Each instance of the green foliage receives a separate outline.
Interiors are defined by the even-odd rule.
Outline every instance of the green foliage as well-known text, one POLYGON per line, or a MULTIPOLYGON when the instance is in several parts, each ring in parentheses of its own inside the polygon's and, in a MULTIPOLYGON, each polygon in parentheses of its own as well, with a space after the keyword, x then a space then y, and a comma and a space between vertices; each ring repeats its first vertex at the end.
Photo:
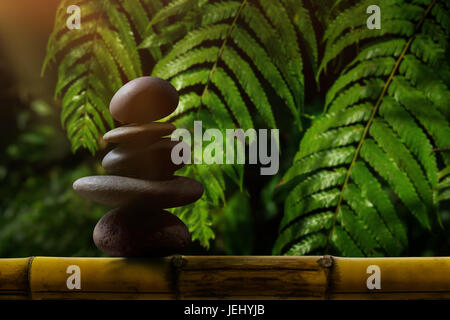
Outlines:
MULTIPOLYGON (((1 205, 2 213, 0 220, 2 227, 0 235, 0 255, 10 257, 20 257, 32 255, 91 256, 98 256, 98 251, 92 242, 92 231, 97 221, 108 209, 81 198, 71 188, 74 180, 86 175, 93 174, 93 170, 84 164, 74 168, 56 168, 42 175, 35 174, 23 179, 20 192, 10 195, 8 206, 1 205)), ((7 192, 1 193, 6 196, 7 192)))
MULTIPOLYGON (((316 65, 318 57, 317 44, 309 13, 300 3, 290 0, 227 1, 183 0, 170 1, 167 5, 150 6, 151 1, 144 1, 150 15, 146 15, 139 7, 142 3, 137 0, 103 1, 79 1, 84 17, 81 31, 67 31, 65 27, 65 10, 67 3, 63 2, 58 10, 54 30, 49 41, 47 56, 43 70, 51 60, 58 59, 58 82, 55 95, 62 95, 62 122, 66 129, 74 151, 81 147, 86 147, 94 153, 98 146, 97 137, 115 124, 108 113, 107 105, 112 95, 126 80, 135 78, 144 74, 141 49, 148 49, 155 62, 151 74, 169 80, 181 92, 179 108, 165 120, 174 122, 177 126, 192 129, 193 120, 202 120, 205 128, 216 127, 223 129, 237 127, 245 130, 256 127, 260 118, 266 126, 273 128, 277 126, 274 114, 275 105, 284 104, 293 116, 295 126, 301 130, 301 114, 304 102, 303 58, 299 42, 304 39, 306 46, 306 53, 316 65), (270 88, 278 99, 270 99, 266 92, 270 88)), ((179 173, 198 179, 205 187, 205 196, 188 212, 186 208, 175 209, 174 213, 185 219, 194 238, 207 247, 214 234, 211 228, 210 212, 224 205, 226 200, 225 189, 225 177, 242 190, 243 173, 242 166, 197 166, 179 173)))
POLYGON ((253 229, 253 222, 251 208, 249 199, 247 195, 241 192, 237 192, 229 199, 223 213, 223 220, 221 221, 222 227, 224 245, 226 254, 233 255, 250 255, 252 252, 254 238, 253 229))
POLYGON ((107 208, 82 198, 72 190, 73 181, 83 176, 99 173, 87 163, 80 163, 72 158, 67 140, 55 124, 58 120, 52 107, 44 102, 39 100, 32 102, 30 106, 14 112, 12 122, 16 121, 18 132, 3 146, 5 151, 0 157, 0 227, 0 257, 23 257, 35 255, 78 256, 95 256, 99 254, 92 241, 92 231, 99 218, 106 212, 107 208))
MULTIPOLYGON (((196 109, 204 106, 211 112, 208 101, 216 98, 223 101, 219 105, 226 120, 218 120, 221 125, 233 123, 244 129, 253 128, 254 123, 245 99, 249 99, 255 107, 259 115, 270 128, 276 127, 272 103, 266 95, 264 85, 269 84, 293 114, 297 127, 301 126, 300 115, 304 93, 302 61, 299 39, 304 36, 307 46, 307 54, 317 63, 317 44, 308 11, 293 0, 273 1, 259 0, 254 3, 247 1, 172 1, 165 7, 158 1, 121 0, 117 1, 90 0, 69 3, 79 5, 83 14, 82 29, 69 31, 66 27, 66 8, 69 1, 63 1, 58 9, 53 32, 50 37, 43 72, 52 61, 58 61, 58 81, 54 95, 62 97, 62 124, 66 129, 74 151, 84 146, 94 153, 98 147, 97 137, 115 125, 107 110, 110 97, 126 81, 140 76, 144 73, 138 48, 148 48, 156 62, 152 74, 172 81, 178 89, 189 93, 189 105, 194 104, 196 109), (192 95, 194 85, 200 85, 199 95, 192 95), (161 48, 165 45, 170 45, 168 52, 162 53, 161 48), (177 19, 180 21, 168 25, 168 19, 177 19), (263 83, 259 78, 259 73, 267 83, 263 83), (144 39, 138 47, 139 39, 144 39)), ((189 111, 182 98, 179 110, 167 120, 177 117, 189 111)))
MULTIPOLYGON (((197 7, 201 17, 200 22, 174 43, 171 49, 156 63, 151 75, 169 79, 181 93, 180 104, 176 111, 164 120, 173 121, 178 126, 192 129, 193 119, 202 120, 205 128, 217 127, 223 130, 236 127, 246 130, 255 127, 255 120, 247 100, 255 107, 256 113, 269 128, 276 128, 273 104, 265 93, 268 84, 284 103, 294 118, 294 125, 301 129, 300 113, 303 103, 304 90, 301 52, 298 39, 300 35, 305 34, 309 41, 308 54, 317 58, 317 48, 312 25, 307 12, 302 6, 296 6, 293 1, 258 1, 254 3, 245 0, 241 2, 235 1, 221 1, 217 2, 199 1, 197 7)), ((234 166, 209 166, 195 165, 187 174, 203 183, 205 187, 205 196, 194 205, 190 218, 186 220, 195 239, 206 245, 213 234, 209 229, 209 214, 200 212, 203 210, 211 212, 225 204, 225 175, 242 189, 243 170, 234 166)), ((152 19, 153 26, 175 14, 179 15, 188 3, 184 1, 173 1, 152 19)), ((154 35, 150 35, 139 47, 147 47, 154 42, 154 35)), ((178 208, 173 211, 182 218, 186 213, 186 208, 178 208)))
MULTIPOLYGON (((309 47, 308 52, 311 56, 317 58, 317 48, 312 25, 307 12, 304 8, 293 1, 269 1, 261 0, 253 2, 245 1, 226 1, 212 2, 202 1, 203 5, 199 6, 201 13, 201 20, 196 27, 174 43, 170 51, 156 63, 152 75, 170 79, 177 89, 190 97, 185 101, 182 94, 179 110, 166 119, 178 119, 185 114, 204 107, 210 112, 203 116, 212 117, 220 128, 233 123, 244 130, 254 127, 254 120, 245 99, 250 101, 266 125, 271 128, 277 127, 272 104, 265 92, 265 84, 269 85, 289 109, 295 120, 294 124, 301 128, 300 113, 303 103, 304 92, 301 50, 299 44, 299 35, 306 35, 309 47), (198 94, 192 95, 194 89, 198 94), (209 103, 212 98, 215 103, 209 103)), ((186 1, 176 1, 171 3, 154 17, 153 23, 159 21, 183 10, 176 7, 186 5, 186 1)), ((152 43, 153 34, 140 45, 146 47, 148 43, 152 43)))
MULTIPOLYGON (((83 9, 82 30, 66 30, 66 10, 69 1, 62 1, 49 42, 43 70, 52 62, 58 63, 58 81, 55 92, 62 102, 61 121, 72 144, 72 151, 86 147, 94 154, 99 147, 98 137, 114 125, 107 108, 114 92, 128 80, 147 74, 170 80, 180 93, 180 102, 176 111, 164 120, 173 122, 177 127, 192 129, 194 120, 202 120, 204 128, 280 128, 283 139, 283 160, 293 161, 292 165, 281 165, 284 176, 278 188, 279 177, 274 177, 261 190, 268 221, 277 215, 279 201, 284 201, 284 211, 273 253, 295 255, 330 252, 346 256, 402 255, 408 252, 410 240, 418 233, 448 224, 448 212, 440 210, 440 204, 449 199, 449 153, 441 149, 448 147, 450 111, 450 72, 448 41, 450 24, 448 3, 441 0, 388 0, 380 2, 382 25, 380 31, 366 28, 366 8, 374 1, 244 0, 182 0, 164 1, 142 0, 87 0, 74 2, 83 9), (302 138, 296 156, 291 156, 292 145, 302 138), (321 93, 315 92, 314 77, 321 93), (328 87, 329 77, 335 76, 333 83, 328 87)), ((250 238, 244 237, 252 233, 250 212, 248 171, 241 165, 195 165, 181 169, 177 174, 193 177, 205 186, 205 195, 193 205, 172 210, 189 226, 192 237, 208 249, 215 236, 215 227, 220 224, 219 232, 224 251, 231 254, 249 254, 252 249, 250 238)))
POLYGON ((450 166, 448 166, 441 171, 440 171, 438 175, 439 179, 439 183, 437 184, 436 189, 438 191, 437 200, 439 201, 450 200, 450 166))
MULTIPOLYGON (((124 84, 125 80, 130 80, 143 75, 141 61, 136 42, 139 37, 144 37, 150 20, 139 0, 129 0, 121 2, 111 1, 71 1, 65 0, 60 3, 56 16, 54 29, 50 37, 47 48, 47 53, 42 70, 43 74, 51 61, 58 61, 58 80, 54 94, 62 99, 61 123, 66 130, 74 152, 81 147, 89 149, 93 155, 98 150, 98 137, 114 126, 114 122, 108 110, 109 101, 114 93, 124 84), (81 29, 69 30, 66 26, 67 15, 66 8, 74 4, 79 6, 83 15, 81 29)), ((157 10, 159 1, 145 1, 149 10, 157 10)), ((152 53, 156 56, 161 53, 154 49, 152 53)))
POLYGON ((298 255, 331 251, 346 256, 361 256, 400 255, 408 249, 407 227, 402 212, 412 215, 420 226, 428 230, 440 219, 437 215, 438 201, 446 198, 448 183, 448 167, 439 173, 439 163, 450 164, 448 153, 433 153, 433 148, 443 148, 450 141, 449 112, 448 104, 450 91, 448 87, 448 12, 439 1, 408 1, 393 0, 381 2, 382 28, 378 30, 367 30, 365 10, 372 1, 362 1, 339 14, 325 32, 325 53, 319 68, 320 73, 347 48, 363 42, 364 46, 357 54, 355 59, 347 64, 327 93, 324 114, 315 120, 304 136, 292 166, 282 179, 290 189, 285 201, 284 215, 280 225, 280 233, 273 250, 274 254, 298 255), (436 198, 435 190, 442 190, 436 198))

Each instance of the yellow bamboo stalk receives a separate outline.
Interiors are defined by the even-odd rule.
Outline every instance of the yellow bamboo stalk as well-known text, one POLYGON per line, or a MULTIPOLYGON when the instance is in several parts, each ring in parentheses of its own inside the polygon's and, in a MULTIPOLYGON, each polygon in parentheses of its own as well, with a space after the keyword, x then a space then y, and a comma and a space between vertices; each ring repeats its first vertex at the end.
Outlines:
POLYGON ((307 257, 249 256, 176 256, 156 259, 94 258, 72 258, 40 257, 17 259, 0 259, 0 299, 424 299, 429 298, 450 299, 450 257, 424 258, 348 258, 311 256, 307 257), (379 288, 374 287, 373 269, 378 269, 379 288), (78 271, 79 287, 75 285, 74 277, 78 271))
POLYGON ((29 294, 28 285, 28 276, 29 258, 20 258, 16 259, 0 259, 0 299, 27 299, 29 294))
POLYGON ((330 299, 425 299, 429 298, 440 299, 450 299, 450 258, 446 257, 418 258, 366 258, 362 259, 350 258, 339 258, 335 257, 330 279, 330 299), (367 268, 372 265, 377 265, 381 271, 381 290, 369 290, 366 285, 367 279, 370 274, 367 274, 367 268))
POLYGON ((29 276, 31 299, 175 299, 170 259, 143 260, 114 258, 62 258, 36 257, 32 260, 29 276), (80 271, 80 288, 68 289, 67 280, 73 272, 68 271, 69 266, 77 266, 80 271))

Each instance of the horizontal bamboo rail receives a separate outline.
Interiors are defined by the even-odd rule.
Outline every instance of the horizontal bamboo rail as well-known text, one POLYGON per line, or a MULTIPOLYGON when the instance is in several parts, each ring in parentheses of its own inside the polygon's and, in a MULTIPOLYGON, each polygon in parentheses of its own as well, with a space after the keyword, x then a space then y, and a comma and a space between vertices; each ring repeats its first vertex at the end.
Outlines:
MULTIPOLYGON (((422 258, 345 258, 326 256, 289 257, 267 256, 176 256, 160 259, 82 258, 35 257, 16 259, 0 259, 0 299, 429 299, 450 299, 450 257, 422 258), (379 288, 368 288, 368 278, 373 276, 373 268, 368 270, 369 265, 378 267, 379 288), (77 266, 80 288, 69 287, 68 283, 75 279, 67 280, 75 274, 71 266, 77 266)), ((375 284, 375 280, 371 278, 370 283, 375 284)))

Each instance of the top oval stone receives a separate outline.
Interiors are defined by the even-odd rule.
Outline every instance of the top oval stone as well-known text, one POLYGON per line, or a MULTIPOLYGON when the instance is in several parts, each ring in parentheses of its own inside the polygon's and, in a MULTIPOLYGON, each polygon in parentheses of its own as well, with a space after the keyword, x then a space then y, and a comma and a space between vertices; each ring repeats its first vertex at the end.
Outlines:
POLYGON ((161 119, 171 114, 176 108, 178 104, 179 98, 177 91, 169 82, 160 78, 147 76, 134 79, 127 83, 116 92, 110 103, 110 113, 115 119, 123 123, 146 123, 161 119))

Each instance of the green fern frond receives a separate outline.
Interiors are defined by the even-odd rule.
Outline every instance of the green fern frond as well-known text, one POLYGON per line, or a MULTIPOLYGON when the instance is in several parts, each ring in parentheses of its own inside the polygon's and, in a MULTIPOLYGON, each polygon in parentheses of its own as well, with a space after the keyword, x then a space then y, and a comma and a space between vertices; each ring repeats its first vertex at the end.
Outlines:
POLYGON ((439 182, 436 186, 437 196, 437 201, 443 201, 450 200, 450 166, 448 166, 439 172, 439 182))
MULTIPOLYGON (((259 0, 254 2, 244 1, 228 1, 206 2, 196 5, 195 11, 199 13, 201 22, 172 44, 171 49, 158 61, 153 69, 152 74, 169 80, 181 92, 180 103, 176 111, 165 119, 192 130, 193 120, 202 120, 204 128, 217 127, 223 130, 238 127, 245 130, 255 127, 255 111, 268 127, 276 129, 275 107, 266 92, 267 84, 281 100, 294 117, 297 128, 301 129, 300 114, 303 108, 304 85, 303 76, 303 59, 298 37, 309 39, 307 54, 317 59, 317 49, 310 19, 300 20, 298 16, 309 18, 304 8, 302 12, 289 1, 273 1, 259 0)), ((224 165, 207 169, 199 165, 195 165, 196 169, 189 174, 205 184, 205 194, 200 201, 204 210, 213 211, 225 203, 225 186, 221 180, 226 176, 243 190, 243 165, 224 165)), ((182 0, 172 2, 156 15, 151 23, 154 27, 162 19, 178 16, 184 12, 189 4, 182 0)), ((140 46, 151 47, 158 43, 155 36, 150 36, 140 46)), ((209 239, 205 235, 194 235, 206 245, 209 239)), ((162 33, 163 40, 168 37, 168 33, 162 33)))
POLYGON ((285 6, 289 16, 301 36, 301 41, 305 44, 308 56, 314 72, 314 74, 317 70, 318 58, 318 46, 315 28, 314 30, 312 20, 308 10, 304 8, 303 1, 291 0, 281 0, 285 6))
MULTIPOLYGON (((226 183, 224 174, 231 175, 238 180, 242 180, 243 171, 234 172, 234 166, 228 165, 213 165, 197 164, 183 169, 178 174, 194 178, 204 185, 205 192, 201 199, 191 205, 183 207, 175 208, 171 211, 175 214, 187 224, 193 240, 198 240, 203 247, 209 248, 210 242, 215 236, 212 227, 211 215, 219 208, 224 207, 226 200, 225 190, 226 188, 226 183)), ((238 184, 239 181, 234 181, 238 184)))
MULTIPOLYGON (((280 98, 284 101, 291 112, 298 117, 298 111, 293 96, 280 72, 272 61, 268 54, 260 44, 253 38, 250 35, 246 30, 239 26, 237 26, 232 32, 234 44, 240 49, 249 57, 251 61, 254 61, 256 68, 269 83, 276 92, 280 98)), ((265 119, 267 123, 272 123, 271 127, 275 127, 275 121, 272 114, 269 118, 265 119)), ((262 104, 254 102, 257 107, 262 104)), ((273 114, 269 109, 268 113, 273 114)), ((269 106, 268 101, 265 105, 269 106)))
POLYGON ((214 24, 234 17, 236 13, 241 5, 241 2, 237 1, 221 1, 209 3, 204 9, 202 16, 202 25, 205 26, 214 24))
POLYGON ((217 68, 212 76, 211 81, 216 86, 219 91, 224 97, 225 102, 229 107, 237 122, 239 127, 245 130, 254 127, 253 122, 250 114, 246 107, 245 103, 239 92, 238 88, 231 77, 221 68, 217 68))
POLYGON ((340 77, 327 92, 326 101, 325 103, 327 107, 331 101, 333 101, 337 93, 339 92, 348 85, 354 82, 359 79, 371 77, 378 77, 385 76, 389 75, 391 71, 395 64, 395 59, 391 57, 382 57, 380 58, 367 60, 361 62, 356 66, 352 69, 340 77))
MULTIPOLYGON (((215 98, 221 100, 222 110, 230 110, 228 117, 244 129, 252 128, 254 122, 249 111, 249 107, 243 102, 248 98, 268 127, 275 128, 276 124, 272 105, 265 93, 264 84, 260 79, 260 74, 285 103, 294 116, 300 129, 300 111, 302 107, 304 91, 303 84, 302 57, 298 40, 298 32, 312 30, 312 24, 308 25, 310 20, 302 21, 302 28, 297 32, 290 16, 294 17, 296 13, 287 11, 282 2, 261 0, 256 4, 245 0, 241 2, 235 1, 223 1, 196 5, 201 11, 201 26, 193 29, 175 43, 167 54, 157 62, 153 70, 153 75, 167 78, 187 92, 191 90, 189 86, 195 86, 202 101, 204 94, 213 93, 215 98), (209 68, 210 72, 206 81, 202 72, 201 79, 191 72, 199 67, 205 69, 209 68), (253 38, 249 32, 253 32, 259 41, 253 38)), ((173 1, 155 16, 153 23, 156 24, 160 19, 182 13, 187 3, 183 1, 173 1)), ((175 118, 184 116, 182 112, 177 112, 175 118)), ((199 108, 207 107, 203 105, 199 108)))
MULTIPOLYGON (((175 0, 168 3, 168 5, 161 8, 157 12, 152 18, 150 23, 147 27, 147 30, 152 26, 157 24, 162 21, 167 20, 168 18, 182 14, 185 12, 192 10, 194 6, 202 6, 200 5, 206 1, 179 0, 175 0)), ((149 2, 151 1, 146 1, 149 2)))
MULTIPOLYGON (((131 17, 140 39, 144 39, 153 35, 156 35, 155 30, 149 26, 150 24, 150 18, 146 10, 147 9, 150 15, 150 16, 154 16, 163 6, 162 2, 158 0, 143 0, 142 3, 138 0, 120 0, 121 4, 126 12, 131 17)), ((162 55, 162 52, 159 46, 149 46, 148 50, 154 59, 160 59, 162 55)), ((141 49, 144 48, 140 46, 137 48, 141 49)))
POLYGON ((366 8, 373 3, 369 1, 362 1, 341 13, 330 25, 325 33, 324 40, 326 40, 325 54, 323 59, 319 68, 319 74, 325 69, 329 62, 337 57, 345 48, 368 39, 379 38, 388 34, 392 36, 411 37, 414 33, 415 26, 423 15, 423 7, 417 4, 412 4, 396 0, 387 0, 378 4, 382 13, 381 18, 382 29, 370 30, 366 27, 366 18, 367 20, 366 8), (350 32, 343 32, 349 28, 350 32))
POLYGON ((133 28, 142 29, 142 24, 147 23, 142 11, 137 10, 141 5, 139 1, 128 0, 123 2, 97 1, 70 1, 79 6, 83 15, 81 23, 81 29, 70 30, 66 28, 67 15, 64 11, 70 2, 64 0, 58 9, 55 22, 55 26, 47 47, 47 55, 43 65, 43 74, 51 61, 59 61, 58 70, 58 80, 55 91, 55 95, 62 98, 62 106, 61 121, 63 126, 67 131, 74 152, 82 147, 86 147, 94 154, 98 148, 98 137, 114 126, 114 122, 109 113, 108 109, 109 101, 114 93, 123 85, 124 81, 142 76, 142 67, 136 40, 138 36, 134 34, 133 28), (137 13, 138 17, 134 18, 131 13, 137 13), (131 20, 123 11, 131 15, 131 20))
MULTIPOLYGON (((293 115, 297 129, 301 129, 300 115, 303 111, 304 97, 303 60, 308 56, 316 66, 318 58, 318 50, 314 31, 309 13, 302 5, 289 0, 226 1, 188 0, 161 1, 157 0, 102 0, 72 1, 64 0, 58 8, 54 28, 49 40, 42 72, 52 63, 58 62, 58 80, 54 94, 62 100, 61 122, 66 129, 74 152, 80 148, 87 148, 94 154, 98 148, 98 137, 115 125, 108 111, 109 102, 113 94, 127 81, 143 75, 144 64, 141 57, 150 53, 153 70, 152 74, 170 80, 181 93, 179 106, 175 112, 164 120, 174 122, 178 127, 192 128, 193 120, 202 120, 205 128, 217 126, 222 129, 238 127, 245 129, 253 128, 261 119, 269 128, 277 128, 274 100, 280 101, 293 115), (67 5, 80 5, 83 16, 81 30, 70 30, 66 29, 67 5), (301 52, 300 44, 305 41, 306 53, 301 52), (281 99, 272 99, 273 94, 281 99)), ((205 195, 195 207, 202 213, 188 217, 195 238, 207 246, 213 234, 210 228, 208 212, 220 206, 226 201, 224 179, 229 178, 243 192, 243 165, 224 165, 221 169, 197 167, 192 171, 180 174, 192 175, 205 184, 205 195)))
POLYGON ((192 240, 196 240, 200 242, 201 245, 208 249, 211 241, 216 237, 212 228, 212 222, 210 218, 210 209, 206 202, 199 200, 193 204, 180 208, 176 208, 171 212, 175 214, 188 226, 191 236, 192 240))
MULTIPOLYGON (((203 184, 205 191, 201 199, 191 206, 173 209, 173 213, 179 216, 188 226, 192 236, 193 240, 198 240, 204 247, 209 248, 210 241, 214 239, 214 234, 211 222, 211 214, 226 204, 226 175, 233 182, 242 189, 243 173, 243 165, 211 164, 194 164, 190 166, 187 166, 177 172, 177 175, 187 176, 195 179, 203 184)), ((178 127, 190 129, 194 120, 202 119, 202 126, 206 128, 216 127, 219 122, 219 128, 232 128, 234 124, 233 120, 228 116, 228 112, 218 96, 211 92, 204 93, 202 100, 195 92, 190 92, 181 97, 179 106, 184 110, 194 110, 202 105, 206 106, 210 110, 198 109, 198 112, 187 112, 185 116, 177 118, 173 123, 178 127)), ((202 152, 208 144, 203 143, 202 152)), ((190 145, 194 141, 185 141, 190 145)), ((195 148, 192 157, 196 157, 195 148)), ((199 73, 205 73, 200 68, 199 73)), ((183 77, 188 74, 184 73, 183 77)), ((195 70, 191 73, 195 74, 195 70)))
POLYGON ((399 213, 407 210, 424 229, 429 229, 441 220, 437 215, 438 200, 445 200, 448 192, 448 169, 438 170, 439 163, 449 164, 448 152, 433 152, 434 148, 444 148, 450 140, 448 109, 449 86, 439 70, 448 68, 448 46, 442 39, 446 33, 445 15, 436 10, 437 0, 406 3, 402 1, 384 1, 382 9, 382 30, 365 30, 365 14, 355 15, 365 9, 370 2, 363 1, 340 14, 325 33, 326 47, 320 70, 349 46, 364 40, 365 45, 352 61, 343 68, 340 75, 328 91, 326 99, 326 113, 316 119, 303 138, 293 164, 282 180, 287 185, 294 183, 286 197, 284 215, 280 225, 280 234, 273 249, 274 254, 294 255, 329 252, 347 256, 396 256, 406 252, 408 245, 407 229, 399 213), (436 25, 441 31, 429 32, 436 25))

